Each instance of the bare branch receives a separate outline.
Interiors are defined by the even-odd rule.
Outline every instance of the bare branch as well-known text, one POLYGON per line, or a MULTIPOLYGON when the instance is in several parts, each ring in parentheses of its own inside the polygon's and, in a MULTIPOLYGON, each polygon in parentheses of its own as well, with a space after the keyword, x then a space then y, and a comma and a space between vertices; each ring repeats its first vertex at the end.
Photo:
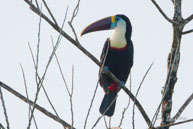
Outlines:
POLYGON ((50 15, 56 26, 58 26, 57 22, 53 15, 51 11, 47 5, 48 4, 44 1, 46 0, 42 0, 46 8, 50 15))
POLYGON ((179 122, 168 124, 157 127, 155 128, 158 129, 162 129, 164 127, 168 127, 182 124, 190 122, 193 122, 193 119, 188 119, 190 120, 187 120, 179 122))
POLYGON ((181 107, 176 114, 172 119, 173 123, 174 122, 178 119, 181 114, 192 100, 193 98, 193 92, 181 107))
POLYGON ((73 12, 72 16, 71 21, 68 22, 70 27, 71 27, 73 33, 75 37, 75 40, 79 43, 77 35, 75 30, 72 24, 72 23, 74 19, 77 15, 79 11, 80 1, 81 0, 78 0, 77 4, 73 12))
MULTIPOLYGON (((144 76, 143 77, 143 78, 138 88, 136 93, 135 98, 137 98, 137 96, 142 85, 148 73, 152 67, 153 66, 153 62, 147 70, 144 76)), ((135 112, 135 101, 134 99, 133 110, 132 121, 133 129, 135 128, 134 120, 135 112)), ((151 127, 151 126, 150 125, 150 127, 151 127)))
POLYGON ((108 129, 109 128, 107 124, 106 117, 105 116, 103 117, 104 119, 106 129, 108 129))
POLYGON ((4 113, 5 119, 7 125, 7 129, 11 128, 10 127, 8 117, 6 108, 5 103, 3 96, 3 94, 0 86, 0 98, 1 100, 4 113))
POLYGON ((70 97, 71 113, 71 115, 72 119, 71 117, 72 122, 71 127, 75 126, 74 125, 74 119, 73 106, 72 98, 73 96, 74 82, 74 65, 72 68, 72 85, 70 97))
POLYGON ((5 129, 5 128, 0 122, 0 129, 5 129))
MULTIPOLYGON (((34 62, 35 66, 34 64, 35 70, 35 79, 37 87, 38 90, 38 71, 39 59, 40 45, 40 41, 41 27, 41 21, 42 17, 41 19, 41 13, 39 19, 38 32, 38 40, 37 47, 36 58, 36 62, 34 62)), ((42 6, 41 4, 40 10, 42 10, 42 6)), ((35 61, 35 59, 32 60, 35 61)), ((32 55, 32 52, 31 53, 32 55)), ((33 58, 33 55, 32 56, 33 58)))
POLYGON ((96 93, 97 89, 98 89, 98 85, 99 81, 98 79, 95 90, 94 91, 94 92, 90 105, 86 116, 84 125, 84 129, 86 129, 87 121, 90 114, 91 109, 93 104, 96 93))
MULTIPOLYGON (((47 116, 60 123, 64 126, 69 128, 70 127, 72 126, 63 120, 59 118, 50 112, 46 110, 46 109, 42 107, 37 104, 35 104, 34 107, 41 112, 47 116)), ((18 92, 13 89, 9 86, 0 81, 0 86, 8 91, 20 99, 29 104, 32 106, 33 106, 34 102, 33 102, 22 95, 18 92)), ((74 126, 73 129, 75 129, 74 126)))
POLYGON ((79 11, 80 1, 81 0, 78 0, 77 4, 73 12, 72 17, 70 21, 70 23, 72 23, 74 19, 77 15, 79 11))
POLYGON ((125 113, 129 107, 130 103, 130 98, 126 107, 125 107, 122 113, 122 115, 119 126, 118 127, 120 128, 122 124, 124 119, 125 113))
POLYGON ((164 18, 169 22, 173 24, 175 24, 175 22, 168 17, 163 11, 160 7, 155 0, 151 0, 153 3, 157 8, 164 18))
MULTIPOLYGON (((125 113, 129 107, 130 103, 130 97, 127 105, 124 109, 122 113, 122 115, 119 126, 118 127, 120 128, 123 122, 125 113)), ((132 84, 131 73, 130 74, 130 79, 129 90, 131 91, 132 84)))
MULTIPOLYGON (((39 5, 37 0, 35 0, 36 5, 39 10, 39 5)), ((32 3, 32 0, 31 1, 32 3)))
MULTIPOLYGON (((37 51, 36 58, 36 62, 34 62, 35 74, 35 79, 37 87, 37 89, 35 97, 34 104, 36 104, 38 97, 38 95, 41 87, 40 83, 41 85, 41 81, 37 80, 39 79, 38 76, 38 70, 39 56, 40 39, 41 25, 41 14, 40 12, 39 27, 38 32, 38 36, 37 51)), ((28 124, 27 129, 30 129, 31 123, 32 118, 33 120, 34 115, 34 113, 33 115, 35 109, 34 107, 34 105, 30 111, 31 111, 31 112, 28 124)), ((30 50, 32 55, 33 61, 35 61, 33 53, 31 47, 30 50)), ((42 9, 42 5, 41 8, 39 9, 42 9)))
POLYGON ((191 15, 186 19, 185 20, 185 24, 189 23, 193 18, 193 14, 191 15))
POLYGON ((193 32, 193 29, 190 30, 182 32, 182 35, 188 34, 193 32))
MULTIPOLYGON (((59 34, 58 39, 56 44, 53 48, 53 50, 50 56, 43 75, 40 79, 40 77, 37 70, 38 66, 39 50, 39 43, 38 41, 37 49, 37 53, 36 57, 37 63, 35 63, 35 61, 32 50, 30 46, 31 45, 29 45, 32 56, 32 58, 34 62, 34 67, 36 72, 36 76, 37 90, 34 102, 34 105, 37 101, 39 92, 42 86, 43 88, 43 90, 49 103, 54 111, 57 117, 59 118, 59 116, 57 112, 56 111, 56 110, 51 102, 51 101, 43 85, 43 82, 45 78, 48 68, 51 62, 54 55, 61 40, 60 41, 61 34, 59 34)), ((35 109, 34 106, 31 111, 31 116, 29 120, 28 128, 30 128, 31 122, 31 120, 33 116, 33 113, 35 109)), ((67 16, 65 16, 62 27, 63 28, 66 17, 67 16)), ((40 35, 40 30, 39 28, 38 39, 40 38, 39 33, 40 35)), ((41 25, 39 22, 39 27, 40 29, 40 25, 41 25)), ((40 16, 41 18, 41 13, 40 16)), ((41 20, 40 21, 41 23, 41 20)))
POLYGON ((109 128, 111 129, 111 117, 109 117, 109 128))
POLYGON ((70 26, 75 37, 76 42, 80 44, 75 30, 71 22, 68 22, 69 26, 70 26))
MULTIPOLYGON (((20 63, 20 68, 21 68, 24 82, 25 89, 27 98, 29 100, 28 92, 27 87, 27 83, 26 82, 24 70, 21 64, 20 63)), ((36 129, 38 129, 38 128, 34 115, 33 118, 36 129)), ((30 117, 31 107, 29 103, 29 114, 28 112, 29 119, 30 121, 30 117)))

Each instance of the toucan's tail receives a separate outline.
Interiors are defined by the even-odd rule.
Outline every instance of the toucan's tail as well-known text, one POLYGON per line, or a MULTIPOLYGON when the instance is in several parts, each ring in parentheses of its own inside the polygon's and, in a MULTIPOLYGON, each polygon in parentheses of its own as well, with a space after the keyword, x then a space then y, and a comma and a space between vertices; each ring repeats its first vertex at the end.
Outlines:
POLYGON ((106 93, 103 99, 99 110, 100 110, 100 113, 109 116, 109 117, 113 115, 114 113, 116 102, 116 97, 117 93, 115 92, 109 92, 107 95, 106 93))

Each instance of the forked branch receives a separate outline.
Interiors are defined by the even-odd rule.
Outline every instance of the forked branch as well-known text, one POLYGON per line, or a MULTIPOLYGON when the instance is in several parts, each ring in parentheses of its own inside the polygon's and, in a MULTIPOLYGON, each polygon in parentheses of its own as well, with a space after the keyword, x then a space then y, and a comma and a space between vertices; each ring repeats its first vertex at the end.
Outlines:
POLYGON ((157 3, 155 0, 151 0, 153 3, 157 8, 164 18, 169 22, 173 24, 175 23, 173 20, 168 17, 157 3))

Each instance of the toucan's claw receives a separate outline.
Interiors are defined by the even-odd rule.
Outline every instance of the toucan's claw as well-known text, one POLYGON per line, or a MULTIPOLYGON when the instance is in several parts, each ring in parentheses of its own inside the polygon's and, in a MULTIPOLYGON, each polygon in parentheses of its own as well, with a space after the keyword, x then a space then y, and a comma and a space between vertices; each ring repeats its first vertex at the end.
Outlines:
POLYGON ((105 72, 109 71, 109 67, 107 66, 104 67, 104 72, 105 72))
POLYGON ((121 81, 119 87, 120 88, 121 88, 125 85, 124 81, 121 81))

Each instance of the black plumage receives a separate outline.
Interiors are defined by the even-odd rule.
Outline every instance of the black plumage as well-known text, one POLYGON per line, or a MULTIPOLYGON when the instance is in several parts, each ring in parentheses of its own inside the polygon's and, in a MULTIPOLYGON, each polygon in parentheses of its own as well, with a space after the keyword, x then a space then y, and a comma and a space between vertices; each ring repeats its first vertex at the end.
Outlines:
MULTIPOLYGON (((133 45, 131 39, 132 27, 129 19, 124 15, 114 15, 116 16, 112 16, 104 18, 93 23, 87 26, 81 33, 81 35, 87 34, 88 33, 102 30, 106 30, 113 29, 113 32, 111 36, 105 42, 101 56, 101 61, 104 65, 106 69, 108 67, 111 72, 121 81, 125 83, 126 83, 128 77, 130 72, 130 70, 133 64, 133 53, 134 55, 133 45)), ((105 92, 105 95, 102 101, 100 108, 100 113, 108 116, 112 116, 114 113, 116 101, 116 96, 118 91, 118 87, 119 87, 113 80, 103 73, 104 69, 100 68, 99 70, 100 84, 103 88, 105 92)))
MULTIPOLYGON (((110 39, 108 38, 105 43, 103 49, 101 56, 101 62, 104 63, 104 66, 108 66, 110 71, 121 81, 123 81, 126 83, 128 77, 130 72, 130 70, 133 64, 133 55, 134 51, 133 48, 133 44, 131 40, 131 34, 132 30, 130 22, 127 17, 126 17, 123 15, 117 15, 120 17, 124 19, 126 23, 127 26, 125 36, 127 44, 122 48, 114 48, 110 46, 110 39)), ((101 114, 104 114, 108 116, 112 116, 114 113, 115 108, 117 91, 116 88, 118 88, 118 85, 113 82, 113 80, 103 73, 103 68, 100 68, 99 71, 100 80, 100 84, 103 88, 105 92, 105 95, 101 104, 100 109, 99 109, 101 114), (111 88, 110 90, 110 87, 113 87, 113 89, 111 88)))

